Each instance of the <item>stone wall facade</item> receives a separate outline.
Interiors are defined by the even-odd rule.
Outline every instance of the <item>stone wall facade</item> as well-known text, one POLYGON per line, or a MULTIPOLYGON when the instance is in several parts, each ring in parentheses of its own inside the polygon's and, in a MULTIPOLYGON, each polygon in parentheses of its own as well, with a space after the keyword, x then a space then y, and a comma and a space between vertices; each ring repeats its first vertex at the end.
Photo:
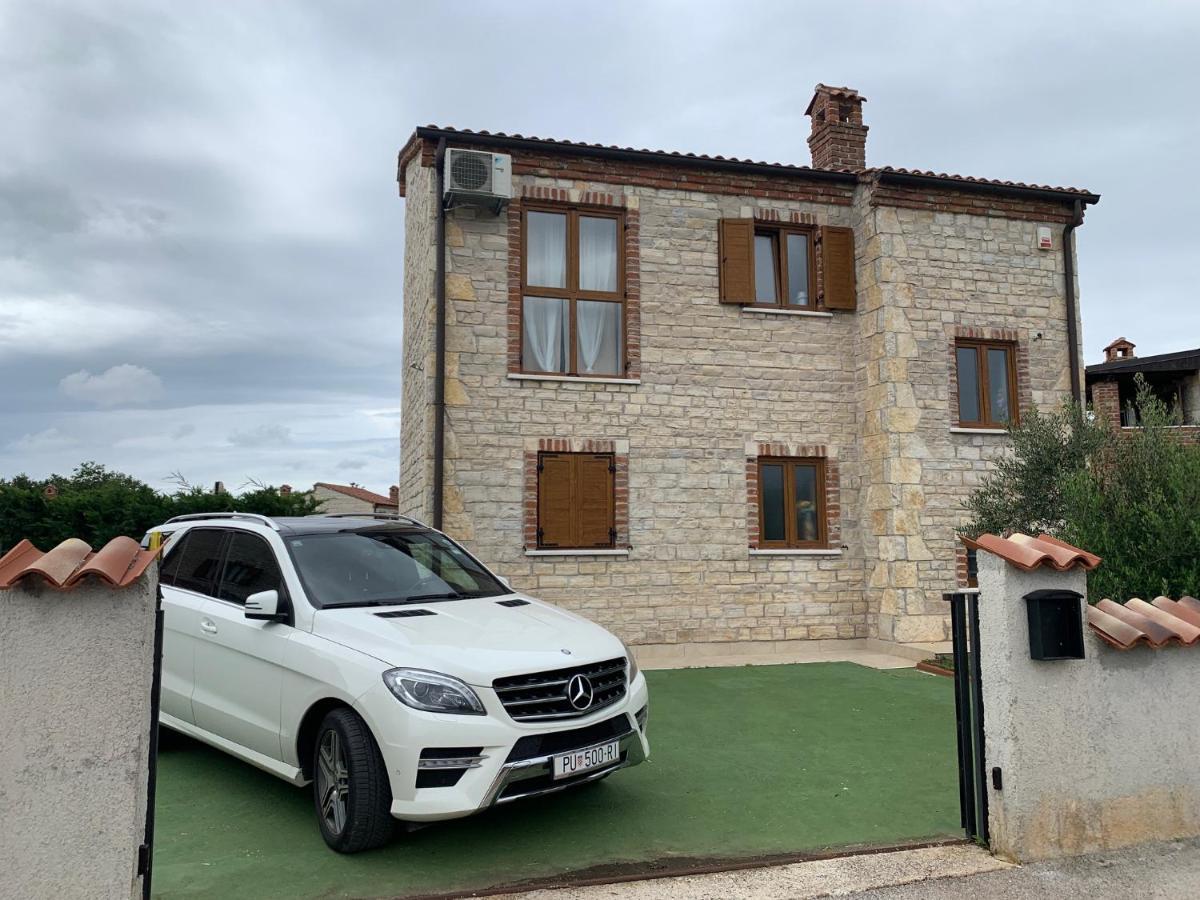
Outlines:
MULTIPOLYGON (((629 322, 638 362, 624 378, 590 379, 522 375, 513 364, 514 333, 512 216, 459 207, 448 214, 448 321, 445 529, 520 588, 594 618, 632 642, 647 644, 877 637, 906 642, 942 641, 948 634, 941 593, 957 586, 954 531, 964 520, 962 500, 1008 443, 1004 434, 956 433, 952 406, 953 339, 957 329, 1001 329, 1015 337, 1024 363, 1021 403, 1052 407, 1069 394, 1062 250, 1038 251, 1036 225, 1059 221, 1054 204, 990 211, 891 190, 905 205, 879 204, 876 185, 864 177, 853 190, 785 178, 684 178, 638 166, 514 154, 514 196, 582 203, 590 197, 621 207, 636 221, 637 317, 629 322), (718 221, 726 217, 854 228, 858 310, 775 314, 718 301, 718 221), (613 551, 537 553, 528 541, 528 452, 549 441, 613 442, 627 458, 627 534, 613 551), (753 547, 748 462, 759 445, 819 449, 826 462, 827 507, 838 515, 827 549, 764 552, 753 547)), ((407 220, 401 510, 421 517, 430 510, 434 205, 430 148, 420 146, 405 159, 407 220)))

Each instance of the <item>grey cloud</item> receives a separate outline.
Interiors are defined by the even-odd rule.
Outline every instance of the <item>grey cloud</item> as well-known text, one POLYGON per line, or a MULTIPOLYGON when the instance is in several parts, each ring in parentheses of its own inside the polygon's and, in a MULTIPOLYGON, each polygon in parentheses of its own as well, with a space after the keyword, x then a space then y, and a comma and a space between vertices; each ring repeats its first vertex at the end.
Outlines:
POLYGON ((1089 187, 1105 196, 1078 234, 1086 357, 1093 361, 1108 339, 1125 332, 1144 354, 1191 346, 1200 330, 1200 308, 1191 302, 1192 213, 1200 192, 1191 171, 1200 125, 1189 104, 1198 82, 1199 10, 1185 5, 1142 7, 1024 2, 993 7, 951 3, 847 3, 799 11, 789 4, 704 2, 477 5, 467 17, 442 4, 323 3, 170 5, 119 0, 6 4, 0 39, 0 108, 6 111, 0 153, 0 382, 22 390, 0 392, 0 471, 66 469, 74 458, 98 457, 151 479, 181 466, 201 480, 239 484, 247 473, 294 485, 324 479, 344 463, 365 462, 356 479, 386 485, 396 481, 405 208, 393 183, 396 152, 419 122, 794 162, 807 161, 805 105, 814 82, 849 83, 868 95, 869 162, 1089 187), (57 389, 66 372, 104 373, 121 364, 149 370, 171 388, 143 410, 95 410, 57 389), (538 52, 496 59, 495 49, 527 38, 529 21, 538 21, 538 52), (729 78, 766 61, 771 78, 729 78), (444 42, 412 37, 455 34, 451 53, 444 42))

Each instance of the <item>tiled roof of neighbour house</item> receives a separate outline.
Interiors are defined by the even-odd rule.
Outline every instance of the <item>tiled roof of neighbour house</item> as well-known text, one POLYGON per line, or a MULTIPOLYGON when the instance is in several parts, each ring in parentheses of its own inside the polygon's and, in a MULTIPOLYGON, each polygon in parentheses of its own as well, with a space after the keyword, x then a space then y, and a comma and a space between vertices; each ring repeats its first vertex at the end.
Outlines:
POLYGON ((1121 358, 1086 366, 1086 376, 1117 374, 1124 372, 1168 371, 1172 372, 1200 370, 1200 348, 1178 351, 1150 356, 1121 358))
POLYGON ((1057 539, 1047 534, 1041 534, 1036 538, 1020 533, 1015 533, 1006 538, 991 534, 984 534, 975 539, 959 536, 963 543, 970 549, 990 551, 1021 570, 1031 571, 1044 566, 1060 571, 1068 571, 1079 567, 1089 571, 1094 569, 1102 562, 1099 557, 1057 539))
POLYGON ((1123 605, 1105 598, 1087 609, 1088 625, 1106 643, 1123 651, 1142 643, 1156 649, 1171 644, 1194 646, 1200 643, 1200 601, 1187 595, 1177 601, 1161 596, 1148 603, 1135 597, 1123 605))
POLYGON ((436 139, 442 137, 463 143, 501 145, 521 149, 535 149, 611 157, 714 168, 749 168, 784 175, 804 176, 854 182, 861 176, 895 176, 941 183, 945 186, 994 191, 1064 195, 1064 199, 1077 198, 1086 203, 1098 203, 1100 196, 1083 188, 1059 187, 891 167, 869 168, 865 170, 816 168, 807 166, 741 158, 582 142, 533 136, 429 125, 418 127, 400 152, 398 175, 402 196, 404 191, 404 170, 407 163, 420 149, 420 139, 436 139))
POLYGON ((28 540, 21 541, 0 558, 0 590, 9 588, 25 578, 40 578, 55 589, 70 589, 89 576, 98 578, 117 588, 127 587, 139 579, 156 556, 159 550, 143 550, 138 543, 129 537, 116 537, 98 551, 93 551, 90 545, 80 539, 70 538, 44 554, 28 540))
POLYGON ((392 507, 396 507, 397 503, 387 496, 379 494, 357 486, 317 482, 314 487, 320 487, 346 495, 364 502, 392 507))

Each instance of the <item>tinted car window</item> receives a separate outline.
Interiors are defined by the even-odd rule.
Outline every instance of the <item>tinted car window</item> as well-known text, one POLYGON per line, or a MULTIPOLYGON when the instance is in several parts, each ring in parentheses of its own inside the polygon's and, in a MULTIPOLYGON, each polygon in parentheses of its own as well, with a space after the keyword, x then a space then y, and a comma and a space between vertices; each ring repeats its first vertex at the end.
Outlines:
POLYGON ((282 578, 273 550, 267 542, 258 536, 244 532, 234 532, 228 551, 218 594, 219 598, 244 605, 249 595, 268 590, 282 591, 282 578))
POLYGON ((178 567, 174 574, 174 586, 191 590, 206 594, 213 594, 226 532, 219 529, 196 529, 188 533, 186 542, 179 550, 180 558, 178 567))
POLYGON ((183 556, 183 548, 186 544, 189 536, 186 532, 181 538, 168 546, 160 567, 159 576, 159 584, 174 585, 176 576, 183 556))

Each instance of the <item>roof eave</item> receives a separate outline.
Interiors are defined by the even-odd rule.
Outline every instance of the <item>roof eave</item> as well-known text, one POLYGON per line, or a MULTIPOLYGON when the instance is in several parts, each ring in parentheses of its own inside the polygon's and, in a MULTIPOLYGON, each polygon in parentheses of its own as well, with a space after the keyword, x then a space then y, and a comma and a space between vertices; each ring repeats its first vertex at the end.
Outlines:
POLYGON ((949 188, 970 192, 988 193, 1030 199, 1039 199, 1060 202, 1072 202, 1078 200, 1085 205, 1096 205, 1100 200, 1100 195, 1085 191, 1063 190, 1041 187, 1025 186, 1013 184, 1000 184, 983 181, 975 181, 935 175, 896 172, 876 169, 875 173, 881 183, 905 184, 913 186, 923 186, 949 188))

